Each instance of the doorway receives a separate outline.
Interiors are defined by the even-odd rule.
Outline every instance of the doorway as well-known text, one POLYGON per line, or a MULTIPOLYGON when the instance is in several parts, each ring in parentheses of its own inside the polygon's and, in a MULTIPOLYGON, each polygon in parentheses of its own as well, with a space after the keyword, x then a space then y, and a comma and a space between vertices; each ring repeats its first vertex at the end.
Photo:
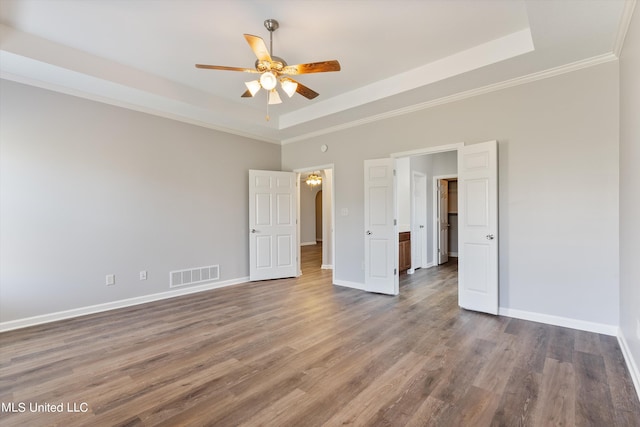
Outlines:
POLYGON ((457 174, 453 175, 439 175, 433 177, 433 199, 432 203, 434 220, 433 225, 433 245, 436 255, 435 259, 436 261, 435 265, 447 263, 450 257, 458 257, 458 189, 457 174))
MULTIPOLYGON (((458 213, 460 215, 458 245, 459 264, 458 277, 458 298, 459 306, 466 309, 494 314, 498 314, 498 242, 496 236, 498 231, 497 162, 497 140, 467 145, 462 143, 390 155, 393 162, 376 161, 394 167, 394 177, 399 158, 411 157, 411 161, 423 154, 441 153, 455 150, 458 178, 458 213)), ((396 230, 396 245, 395 258, 390 254, 385 260, 387 264, 398 265, 398 237, 394 219, 384 221, 385 230, 396 230)), ((393 281, 386 280, 383 293, 399 294, 397 276, 395 276, 395 291, 393 281)), ((366 195, 370 189, 370 185, 365 178, 365 228, 367 228, 367 213, 374 205, 368 206, 366 195)), ((367 283, 369 266, 366 249, 367 241, 365 237, 365 290, 367 283)), ((375 164, 373 160, 364 160, 365 176, 371 175, 370 167, 375 164)), ((398 192, 395 188, 391 197, 395 200, 398 192)), ((436 245, 431 245, 433 260, 435 256, 433 249, 436 245)))
MULTIPOLYGON (((407 270, 407 274, 413 274, 416 270, 434 267, 446 261, 439 259, 438 221, 440 217, 437 209, 438 203, 437 185, 440 178, 454 179, 457 175, 457 149, 439 152, 422 154, 414 154, 396 159, 397 178, 398 222, 398 233, 405 233, 402 237, 406 240, 406 232, 410 234, 411 258, 411 267, 407 270)), ((446 226, 448 222, 444 221, 442 225, 446 226)), ((449 246, 456 247, 457 243, 449 246)))
POLYGON ((313 268, 333 270, 334 255, 334 240, 333 236, 334 208, 333 193, 334 195, 333 164, 293 170, 297 174, 298 188, 298 196, 299 205, 297 223, 299 232, 298 253, 298 275, 304 274, 303 256, 314 263, 313 268), (307 184, 307 177, 313 173, 320 177, 321 183, 314 186, 307 184))

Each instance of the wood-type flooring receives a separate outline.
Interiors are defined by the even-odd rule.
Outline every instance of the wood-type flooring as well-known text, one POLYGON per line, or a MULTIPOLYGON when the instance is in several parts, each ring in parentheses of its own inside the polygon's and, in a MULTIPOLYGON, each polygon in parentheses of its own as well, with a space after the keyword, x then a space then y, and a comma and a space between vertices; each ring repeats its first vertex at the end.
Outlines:
POLYGON ((185 426, 517 426, 640 426, 640 405, 615 337, 462 310, 457 305, 457 266, 456 262, 402 276, 400 296, 384 296, 331 285, 331 270, 320 270, 320 246, 305 246, 303 272, 300 278, 249 283, 33 327, 0 334, 0 426, 185 426))

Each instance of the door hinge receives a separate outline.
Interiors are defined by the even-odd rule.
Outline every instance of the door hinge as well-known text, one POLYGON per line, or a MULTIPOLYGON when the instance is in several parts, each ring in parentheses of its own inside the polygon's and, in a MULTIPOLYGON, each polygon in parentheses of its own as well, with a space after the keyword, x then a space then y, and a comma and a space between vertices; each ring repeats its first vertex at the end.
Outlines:
POLYGON ((397 219, 394 219, 394 226, 397 225, 397 219))
POLYGON ((394 268, 394 276, 397 275, 397 270, 398 269, 394 268))

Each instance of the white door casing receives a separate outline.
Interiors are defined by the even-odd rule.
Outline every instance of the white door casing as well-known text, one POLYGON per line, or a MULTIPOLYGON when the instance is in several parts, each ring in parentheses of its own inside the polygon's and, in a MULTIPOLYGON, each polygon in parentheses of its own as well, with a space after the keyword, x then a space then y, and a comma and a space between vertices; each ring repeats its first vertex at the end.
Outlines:
POLYGON ((292 172, 249 170, 249 221, 250 277, 251 281, 293 277, 297 275, 297 227, 296 223, 297 213, 297 203, 296 174, 292 172))
POLYGON ((458 166, 459 258, 461 260, 458 279, 459 285, 458 293, 459 304, 462 308, 494 314, 498 314, 498 240, 497 145, 496 140, 462 147, 458 153, 458 166))
POLYGON ((395 158, 364 160, 364 233, 365 255, 364 265, 365 271, 365 291, 394 295, 399 294, 399 284, 397 272, 397 262, 398 244, 396 220, 396 198, 394 169, 395 165, 395 158))
POLYGON ((439 235, 438 244, 438 264, 442 264, 448 262, 449 244, 448 246, 449 238, 449 230, 448 205, 448 181, 444 179, 440 179, 438 183, 438 231, 439 235))

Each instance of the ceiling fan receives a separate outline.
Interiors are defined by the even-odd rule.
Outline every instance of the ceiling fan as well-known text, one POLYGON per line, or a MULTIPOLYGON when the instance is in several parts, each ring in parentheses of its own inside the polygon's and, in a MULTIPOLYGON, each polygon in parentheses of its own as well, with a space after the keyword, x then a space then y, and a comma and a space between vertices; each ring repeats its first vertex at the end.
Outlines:
POLYGON ((283 90, 290 98, 296 92, 308 99, 312 99, 318 96, 318 93, 287 76, 294 75, 335 71, 340 71, 340 65, 338 61, 334 60, 294 65, 288 65, 284 59, 273 55, 272 38, 273 32, 280 27, 276 19, 268 19, 264 21, 264 25, 270 34, 270 47, 268 51, 264 40, 260 37, 248 34, 243 34, 256 56, 255 68, 248 68, 221 66, 201 64, 196 64, 196 68, 207 69, 237 71, 260 74, 260 79, 245 83, 247 90, 240 96, 245 97, 252 97, 262 88, 268 91, 268 104, 278 104, 282 102, 276 89, 278 80, 283 90))

